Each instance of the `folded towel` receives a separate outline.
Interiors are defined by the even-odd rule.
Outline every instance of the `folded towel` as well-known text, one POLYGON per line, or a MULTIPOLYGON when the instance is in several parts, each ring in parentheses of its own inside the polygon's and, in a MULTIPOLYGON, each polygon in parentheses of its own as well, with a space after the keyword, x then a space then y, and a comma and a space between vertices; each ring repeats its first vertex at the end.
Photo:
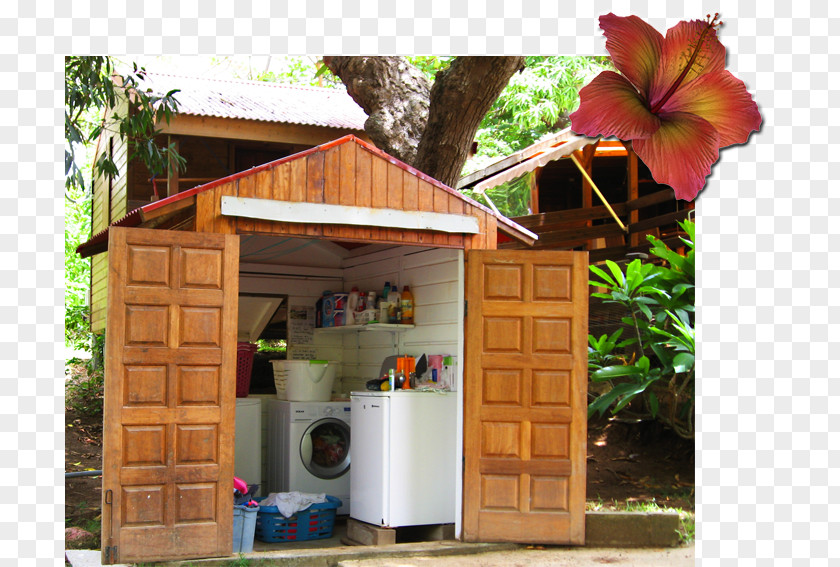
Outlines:
POLYGON ((271 493, 264 499, 260 503, 260 507, 275 506, 284 517, 289 518, 298 512, 306 509, 313 504, 319 503, 323 503, 327 501, 326 494, 322 493, 320 494, 304 493, 296 492, 275 493, 271 493))

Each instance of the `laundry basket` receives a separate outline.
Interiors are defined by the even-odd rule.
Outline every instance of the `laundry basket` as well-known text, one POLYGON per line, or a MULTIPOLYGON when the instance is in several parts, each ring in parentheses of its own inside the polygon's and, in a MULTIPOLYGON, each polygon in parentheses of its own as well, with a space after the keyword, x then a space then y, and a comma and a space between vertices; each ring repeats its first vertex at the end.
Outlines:
POLYGON ((278 398, 293 401, 330 401, 332 394, 332 387, 335 380, 337 364, 324 360, 277 360, 272 361, 278 398), (285 394, 281 398, 281 387, 285 394))
POLYGON ((251 376, 253 364, 254 354, 259 349, 258 345, 247 342, 237 342, 237 368, 236 391, 236 398, 242 398, 247 397, 250 389, 251 376))
POLYGON ((270 360, 270 362, 273 368, 273 373, 277 399, 285 400, 286 398, 287 373, 285 364, 286 360, 281 359, 270 360))
MULTIPOLYGON (((305 510, 298 512, 289 518, 282 515, 276 506, 261 506, 257 515, 255 531, 256 538, 261 541, 269 543, 291 541, 302 541, 329 538, 332 534, 337 510, 342 504, 341 499, 326 494, 327 502, 313 504, 305 510)), ((257 498, 258 502, 264 498, 257 498)))

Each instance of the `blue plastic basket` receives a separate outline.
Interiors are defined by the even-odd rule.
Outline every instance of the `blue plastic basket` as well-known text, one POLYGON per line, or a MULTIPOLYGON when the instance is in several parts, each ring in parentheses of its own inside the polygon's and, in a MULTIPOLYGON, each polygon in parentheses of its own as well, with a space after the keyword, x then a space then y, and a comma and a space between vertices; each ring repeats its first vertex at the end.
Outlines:
MULTIPOLYGON (((301 511, 289 518, 284 517, 275 506, 260 506, 256 519, 255 536, 258 540, 268 543, 290 541, 302 541, 329 538, 332 534, 337 510, 342 504, 341 500, 333 496, 327 495, 327 502, 313 504, 305 510, 301 511)), ((259 502, 264 498, 255 498, 259 502)))

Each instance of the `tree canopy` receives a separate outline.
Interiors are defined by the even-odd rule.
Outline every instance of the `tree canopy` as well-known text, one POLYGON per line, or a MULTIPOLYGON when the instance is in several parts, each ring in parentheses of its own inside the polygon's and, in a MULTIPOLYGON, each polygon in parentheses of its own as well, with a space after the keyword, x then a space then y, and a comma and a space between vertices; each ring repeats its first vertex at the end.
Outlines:
MULTIPOLYGON (((79 146, 94 145, 103 131, 113 132, 128 143, 129 160, 141 159, 152 174, 162 174, 171 164, 182 168, 185 162, 172 147, 158 146, 153 139, 159 133, 158 124, 169 121, 177 110, 176 89, 160 96, 145 90, 141 86, 146 70, 133 63, 131 72, 121 74, 116 72, 114 60, 107 56, 66 56, 65 64, 65 189, 83 188, 86 183, 77 150, 79 146)), ((118 174, 117 167, 107 152, 100 152, 92 168, 92 177, 118 174)))

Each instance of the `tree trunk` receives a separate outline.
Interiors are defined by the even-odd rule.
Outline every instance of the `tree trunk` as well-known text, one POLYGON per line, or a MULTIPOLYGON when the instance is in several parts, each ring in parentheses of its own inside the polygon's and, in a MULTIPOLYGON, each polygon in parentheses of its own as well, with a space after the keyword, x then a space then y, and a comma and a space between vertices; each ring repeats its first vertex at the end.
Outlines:
POLYGON ((418 145, 425 129, 429 111, 430 83, 423 73, 402 57, 326 56, 323 63, 345 83, 348 93, 368 115, 365 125, 365 131, 378 148, 408 164, 414 165, 418 145))
POLYGON ((447 185, 454 186, 459 178, 481 120, 507 84, 513 73, 524 66, 524 57, 457 57, 446 70, 438 72, 433 87, 422 73, 402 57, 341 57, 324 57, 326 66, 342 80, 351 96, 369 116, 364 128, 377 147, 447 185))
POLYGON ((411 165, 449 186, 454 186, 459 179, 480 122, 504 89, 513 73, 524 67, 524 57, 485 57, 458 57, 448 67, 437 74, 431 93, 429 119, 418 148, 416 162, 411 165))

